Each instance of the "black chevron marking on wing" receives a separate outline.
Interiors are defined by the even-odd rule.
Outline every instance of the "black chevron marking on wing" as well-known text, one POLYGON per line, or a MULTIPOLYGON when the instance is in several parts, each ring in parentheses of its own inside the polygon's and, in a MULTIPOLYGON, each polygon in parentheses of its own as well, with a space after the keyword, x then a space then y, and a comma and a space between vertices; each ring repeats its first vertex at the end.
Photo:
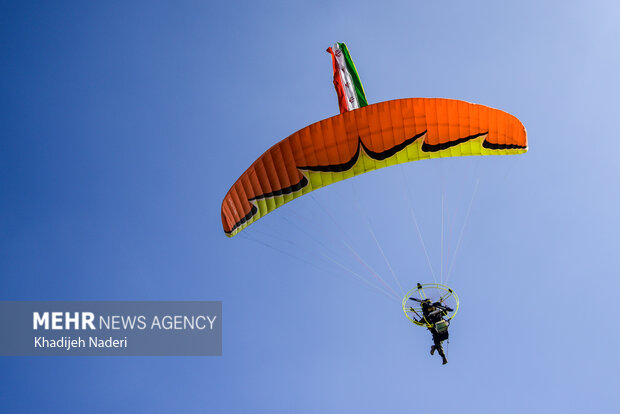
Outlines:
POLYGON ((296 168, 303 170, 318 172, 342 172, 350 170, 355 164, 359 158, 360 152, 360 148, 361 140, 358 139, 358 145, 355 153, 352 158, 348 161, 344 163, 340 164, 325 165, 311 166, 302 166, 296 168))
MULTIPOLYGON (((262 194, 258 196, 249 199, 248 201, 255 201, 261 199, 288 194, 298 191, 302 189, 307 186, 309 182, 305 176, 302 176, 301 180, 297 183, 290 186, 271 192, 262 194)), ((247 214, 237 222, 235 224, 232 228, 230 232, 231 233, 237 228, 242 225, 253 217, 258 211, 257 207, 253 203, 250 212, 247 214)))
POLYGON ((235 224, 231 229, 229 233, 227 234, 233 233, 235 229, 242 225, 247 221, 251 219, 258 211, 257 206, 253 205, 252 204, 250 212, 247 214, 237 222, 235 224))
POLYGON ((378 161, 384 160, 394 155, 408 146, 426 134, 427 130, 416 135, 393 147, 381 152, 377 152, 370 150, 362 141, 358 136, 358 145, 355 153, 350 160, 344 163, 340 164, 309 166, 303 166, 297 167, 301 170, 304 170, 318 172, 342 172, 350 170, 355 165, 359 158, 361 149, 363 148, 364 152, 371 158, 378 161))
POLYGON ((523 146, 515 144, 496 144, 489 142, 485 139, 483 143, 483 147, 489 149, 495 150, 512 149, 527 149, 527 146, 523 146))
POLYGON ((297 183, 287 187, 271 192, 262 194, 252 198, 248 201, 253 201, 266 198, 288 194, 298 191, 307 186, 309 182, 305 176, 302 176, 301 180, 297 183))
POLYGON ((460 144, 480 137, 488 134, 488 131, 481 133, 472 135, 443 143, 435 144, 429 144, 424 142, 422 146, 422 151, 427 152, 436 152, 447 149, 460 144))
POLYGON ((394 155, 408 146, 426 134, 427 130, 420 133, 389 149, 382 152, 375 152, 368 149, 364 143, 360 139, 359 143, 363 148, 367 155, 373 159, 380 161, 388 158, 394 155))

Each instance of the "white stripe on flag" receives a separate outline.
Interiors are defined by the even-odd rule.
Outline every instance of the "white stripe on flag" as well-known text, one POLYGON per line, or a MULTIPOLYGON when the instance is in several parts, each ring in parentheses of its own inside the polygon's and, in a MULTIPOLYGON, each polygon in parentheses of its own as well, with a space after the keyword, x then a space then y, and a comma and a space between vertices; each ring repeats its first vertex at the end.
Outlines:
POLYGON ((348 110, 356 109, 360 107, 356 92, 355 91, 353 82, 342 51, 337 42, 333 48, 341 78, 343 82, 343 86, 345 94, 347 100, 348 110))

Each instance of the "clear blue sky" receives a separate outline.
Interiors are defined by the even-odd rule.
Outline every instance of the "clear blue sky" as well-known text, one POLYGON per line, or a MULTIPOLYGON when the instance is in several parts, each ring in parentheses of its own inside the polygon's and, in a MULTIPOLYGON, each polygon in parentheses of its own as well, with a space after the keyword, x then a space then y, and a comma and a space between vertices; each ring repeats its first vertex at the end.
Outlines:
POLYGON ((620 182, 619 54, 619 8, 614 1, 501 2, 493 1, 111 2, 2 2, 0 13, 0 300, 223 300, 223 357, 97 358, 0 358, 0 412, 155 412, 300 413, 329 412, 390 413, 434 410, 485 413, 616 411, 620 403, 620 332, 617 321, 620 182), (315 199, 301 198, 247 228, 247 234, 284 252, 279 252, 242 237, 225 238, 220 224, 220 203, 231 184, 265 149, 303 126, 338 113, 327 46, 336 41, 347 42, 371 103, 406 97, 449 97, 501 108, 519 117, 529 131, 530 153, 520 156, 422 162, 372 173, 316 192, 315 199), (402 192, 402 170, 409 180, 418 219, 435 271, 441 267, 441 188, 445 194, 444 264, 454 252, 476 179, 481 180, 449 283, 460 293, 462 309, 452 325, 448 366, 428 354, 430 335, 406 322, 399 305, 361 283, 321 256, 322 248, 310 235, 323 238, 330 253, 351 269, 357 269, 330 220, 317 209, 317 201, 341 222, 357 252, 398 289, 353 201, 357 198, 403 287, 432 280, 402 192), (285 226, 296 216, 309 218, 299 229, 285 226))

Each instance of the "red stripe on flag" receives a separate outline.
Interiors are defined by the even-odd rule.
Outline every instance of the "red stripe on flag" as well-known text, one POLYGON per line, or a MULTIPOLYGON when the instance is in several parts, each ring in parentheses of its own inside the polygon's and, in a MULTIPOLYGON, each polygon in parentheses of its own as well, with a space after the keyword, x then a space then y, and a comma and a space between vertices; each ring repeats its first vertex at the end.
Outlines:
POLYGON ((333 66, 334 74, 333 82, 335 87, 338 98, 338 102, 340 110, 340 113, 344 113, 348 111, 348 102, 345 93, 343 83, 338 66, 335 55, 331 47, 327 48, 327 52, 331 54, 333 66))

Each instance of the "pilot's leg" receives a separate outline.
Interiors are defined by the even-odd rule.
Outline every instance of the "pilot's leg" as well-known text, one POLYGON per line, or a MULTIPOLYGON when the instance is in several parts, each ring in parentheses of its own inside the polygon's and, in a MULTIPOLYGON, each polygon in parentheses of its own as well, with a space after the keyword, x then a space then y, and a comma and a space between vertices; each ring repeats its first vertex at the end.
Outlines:
POLYGON ((441 357, 444 365, 447 364, 448 361, 445 355, 442 345, 442 341, 437 338, 434 337, 433 340, 434 340, 434 344, 432 348, 431 349, 431 354, 433 354, 435 350, 436 350, 441 357))

